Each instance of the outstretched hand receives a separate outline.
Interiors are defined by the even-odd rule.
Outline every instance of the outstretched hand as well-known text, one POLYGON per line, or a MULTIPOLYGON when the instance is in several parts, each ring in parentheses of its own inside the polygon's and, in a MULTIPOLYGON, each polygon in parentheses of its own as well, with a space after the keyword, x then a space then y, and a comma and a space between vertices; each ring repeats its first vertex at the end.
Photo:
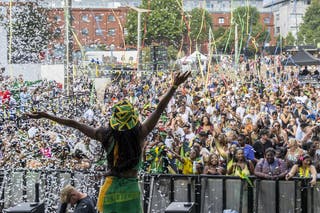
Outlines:
POLYGON ((173 85, 179 86, 181 84, 190 76, 191 72, 191 71, 184 72, 178 71, 178 72, 174 74, 174 78, 173 85))
POLYGON ((29 118, 38 119, 47 117, 48 114, 46 112, 38 111, 40 112, 34 111, 36 112, 28 113, 23 114, 29 117, 29 118))

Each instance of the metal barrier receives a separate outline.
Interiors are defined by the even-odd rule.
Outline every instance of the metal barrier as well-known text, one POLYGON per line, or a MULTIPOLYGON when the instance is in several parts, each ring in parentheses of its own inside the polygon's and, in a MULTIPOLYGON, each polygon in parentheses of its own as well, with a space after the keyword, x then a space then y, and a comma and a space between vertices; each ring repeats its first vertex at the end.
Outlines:
MULTIPOLYGON (((320 212, 320 204, 318 201, 320 197, 320 193, 317 187, 312 188, 308 187, 307 180, 298 178, 288 181, 277 181, 261 180, 251 177, 253 183, 253 187, 249 185, 246 181, 233 176, 181 175, 158 175, 144 174, 141 178, 142 197, 144 212, 149 213, 158 212, 163 213, 171 202, 194 202, 198 213, 209 213, 222 212, 226 209, 231 209, 241 213, 269 213, 296 212, 311 213, 320 212)), ((10 207, 22 202, 33 202, 35 197, 35 183, 40 183, 40 201, 44 202, 46 207, 46 212, 57 212, 59 201, 59 191, 67 184, 71 184, 92 197, 97 197, 99 189, 105 179, 101 177, 101 173, 93 172, 85 172, 54 170, 35 170, 14 169, 10 170, 0 170, 0 210, 10 207)))
POLYGON ((216 176, 194 175, 189 176, 179 175, 144 175, 144 212, 164 212, 167 206, 172 202, 194 202, 198 213, 209 213, 222 212, 227 209, 235 210, 240 213, 252 212, 259 213, 269 213, 296 212, 311 213, 320 212, 320 203, 316 202, 320 198, 320 193, 317 187, 308 187, 308 180, 297 178, 289 181, 279 180, 275 181, 261 180, 251 177, 253 183, 253 187, 248 184, 245 180, 230 176, 216 176))
POLYGON ((98 172, 82 172, 62 170, 37 170, 15 169, 11 170, 0 170, 0 177, 1 185, 0 194, 0 210, 10 207, 22 202, 34 202, 35 198, 35 183, 39 183, 40 187, 39 194, 40 201, 44 201, 46 208, 46 212, 57 212, 59 205, 59 197, 60 191, 65 185, 69 184, 73 185, 81 191, 85 192, 92 197, 97 197, 98 192, 103 180, 98 172))

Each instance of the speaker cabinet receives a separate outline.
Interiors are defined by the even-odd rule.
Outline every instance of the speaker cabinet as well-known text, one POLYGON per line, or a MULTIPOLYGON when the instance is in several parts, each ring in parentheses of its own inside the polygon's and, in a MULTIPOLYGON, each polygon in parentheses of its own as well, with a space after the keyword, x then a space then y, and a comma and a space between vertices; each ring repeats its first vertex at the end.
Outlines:
POLYGON ((11 207, 9 208, 4 210, 4 213, 45 213, 45 208, 44 203, 41 203, 30 202, 26 203, 22 203, 15 205, 17 206, 11 207))
POLYGON ((195 206, 193 202, 173 202, 166 208, 165 213, 196 213, 196 211, 195 206))

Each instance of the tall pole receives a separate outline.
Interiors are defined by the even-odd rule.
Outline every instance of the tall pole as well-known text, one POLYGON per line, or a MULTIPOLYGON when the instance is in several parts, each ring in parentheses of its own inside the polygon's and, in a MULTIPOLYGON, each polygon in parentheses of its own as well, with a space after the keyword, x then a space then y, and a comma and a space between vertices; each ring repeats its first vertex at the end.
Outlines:
POLYGON ((10 1, 9 4, 10 11, 8 12, 10 12, 9 17, 9 56, 8 54, 9 58, 8 57, 9 61, 8 61, 10 68, 9 66, 10 71, 10 75, 11 79, 13 76, 12 59, 12 37, 13 33, 12 26, 12 1, 10 1))
POLYGON ((137 50, 138 54, 137 59, 137 71, 139 75, 141 70, 141 69, 140 65, 141 67, 141 13, 142 12, 138 11, 138 17, 137 34, 137 50))
POLYGON ((150 12, 151 10, 139 8, 132 6, 127 6, 130 8, 138 12, 138 18, 137 35, 137 73, 138 77, 141 73, 140 74, 141 68, 141 13, 146 12, 150 12))
POLYGON ((65 82, 64 87, 67 92, 68 96, 73 94, 73 87, 72 89, 73 80, 72 53, 73 46, 72 29, 71 31, 72 23, 72 17, 71 12, 72 4, 72 0, 65 0, 65 5, 64 9, 65 15, 65 51, 64 64, 65 82))
POLYGON ((238 28, 238 24, 236 22, 235 27, 235 52, 234 50, 235 54, 234 52, 235 62, 235 72, 237 72, 238 64, 238 30, 237 32, 238 28))

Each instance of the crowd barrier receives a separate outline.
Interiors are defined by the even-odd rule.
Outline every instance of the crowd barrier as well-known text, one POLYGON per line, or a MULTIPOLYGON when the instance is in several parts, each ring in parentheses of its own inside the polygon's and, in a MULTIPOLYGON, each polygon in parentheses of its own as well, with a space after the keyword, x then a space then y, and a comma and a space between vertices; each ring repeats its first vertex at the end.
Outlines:
MULTIPOLYGON (((292 212, 313 213, 320 212, 320 203, 316 201, 320 200, 320 192, 318 187, 308 187, 308 180, 297 178, 289 181, 279 180, 275 181, 267 180, 262 180, 251 177, 253 185, 248 184, 246 180, 240 179, 236 177, 226 176, 191 175, 187 176, 183 175, 159 175, 143 174, 140 179, 142 194, 143 208, 145 213, 164 213, 171 202, 184 202, 193 203, 197 213, 211 213, 222 212, 227 209, 234 210, 240 213, 273 213, 292 212)), ((59 192, 64 185, 71 184, 77 188, 93 197, 97 197, 99 187, 103 181, 102 173, 92 172, 66 171, 58 170, 34 170, 14 169, 0 171, 1 190, 0 193, 0 206, 1 210, 22 202, 33 202, 35 197, 35 183, 39 183, 40 187, 40 201, 45 203, 46 212, 57 212, 59 201, 59 192)))
POLYGON ((320 203, 317 203, 320 197, 320 193, 318 187, 310 188, 307 183, 310 180, 296 178, 289 181, 279 180, 275 181, 267 180, 262 180, 251 177, 253 183, 253 187, 245 180, 229 176, 213 176, 197 175, 193 176, 173 175, 148 176, 144 176, 144 206, 145 212, 155 212, 149 209, 157 206, 157 212, 165 212, 166 207, 172 202, 188 202, 195 203, 196 212, 209 213, 222 212, 227 209, 235 210, 237 212, 246 213, 244 212, 267 213, 298 212, 309 213, 320 212, 320 203))
POLYGON ((51 169, 39 170, 14 169, 10 170, 1 170, 0 173, 1 188, 0 193, 0 210, 8 208, 24 202, 35 202, 35 184, 39 182, 39 200, 45 203, 46 212, 51 213, 56 213, 59 207, 59 195, 60 191, 65 185, 70 184, 74 186, 81 191, 85 192, 92 197, 97 197, 99 186, 102 184, 103 180, 101 173, 93 172, 70 171, 66 170, 49 170, 51 169))

